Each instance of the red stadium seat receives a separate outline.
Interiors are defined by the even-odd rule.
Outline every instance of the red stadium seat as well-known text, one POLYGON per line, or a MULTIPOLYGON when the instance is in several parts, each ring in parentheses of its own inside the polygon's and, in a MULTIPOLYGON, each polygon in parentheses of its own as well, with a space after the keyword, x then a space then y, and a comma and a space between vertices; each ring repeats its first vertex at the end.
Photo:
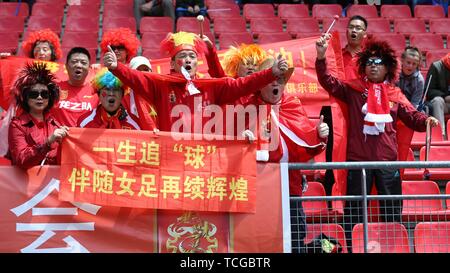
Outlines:
POLYGON ((243 15, 247 22, 257 18, 270 18, 275 17, 274 8, 271 4, 245 4, 243 8, 243 15))
POLYGON ((57 17, 62 18, 64 15, 64 5, 47 3, 36 3, 33 5, 32 12, 32 16, 39 17, 57 17))
MULTIPOLYGON (((302 204, 307 221, 308 222, 320 222, 322 217, 328 217, 329 211, 328 206, 326 201, 322 200, 323 201, 303 201, 302 204)), ((325 190, 323 185, 319 182, 308 182, 308 186, 307 190, 303 194, 304 197, 311 196, 326 196, 325 190)))
POLYGON ((230 48, 228 47, 230 46, 238 46, 243 43, 249 44, 254 43, 252 35, 248 32, 243 32, 241 33, 222 33, 220 37, 219 38, 219 42, 220 48, 221 50, 230 48))
POLYGON ((441 18, 437 19, 431 19, 429 20, 429 24, 430 32, 443 35, 444 37, 449 34, 450 34, 450 27, 449 29, 450 23, 450 19, 448 18, 441 18))
MULTIPOLYGON (((430 146, 430 151, 428 160, 431 161, 449 161, 450 159, 450 146, 430 146)), ((446 180, 450 179, 450 168, 430 168, 429 170, 428 168, 430 175, 430 179, 435 180, 446 180)), ((426 147, 422 147, 420 150, 420 160, 423 161, 425 160, 425 155, 426 147)))
POLYGON ((394 23, 394 32, 404 34, 408 36, 412 33, 426 33, 426 28, 424 20, 415 18, 410 18, 412 19, 403 19, 395 20, 394 23))
MULTIPOLYGON (((400 223, 368 223, 368 253, 410 253, 408 234, 404 225, 400 223)), ((352 233, 352 249, 353 253, 364 253, 363 224, 359 223, 354 226, 352 233)))
POLYGON ((391 32, 389 19, 383 18, 378 18, 376 19, 369 19, 368 22, 368 26, 367 33, 371 34, 376 33, 387 33, 391 32))
POLYGON ((442 39, 441 35, 437 34, 427 33, 415 33, 410 36, 410 45, 415 46, 421 50, 421 51, 426 52, 433 50, 437 50, 444 49, 444 43, 442 39))
POLYGON ((112 4, 106 4, 104 5, 103 14, 103 18, 112 17, 129 17, 134 18, 133 5, 119 4, 116 3, 112 4))
POLYGON ((246 32, 246 22, 244 18, 242 17, 237 17, 235 18, 217 18, 214 23, 214 33, 218 38, 223 33, 231 33, 246 32))
POLYGON ((414 17, 417 18, 422 18, 426 20, 428 20, 432 18, 445 18, 445 13, 443 7, 440 5, 416 5, 414 8, 414 17))
POLYGON ((232 0, 208 0, 210 1, 205 1, 205 4, 208 9, 214 9, 225 8, 231 6, 237 6, 237 4, 232 0))
MULTIPOLYGON (((449 195, 450 193, 450 180, 448 183, 447 181, 445 192, 445 194, 449 195)), ((450 199, 446 199, 446 207, 447 211, 450 211, 450 199)))
POLYGON ((62 42, 61 46, 65 48, 69 48, 71 47, 78 46, 88 48, 97 48, 98 44, 98 34, 96 33, 84 32, 68 32, 66 31, 63 36, 62 38, 62 42))
POLYGON ((61 31, 62 25, 62 17, 40 17, 30 16, 28 22, 27 33, 48 28, 49 29, 50 29, 59 35, 61 31))
POLYGON ((237 5, 233 5, 225 8, 216 9, 214 10, 208 10, 208 15, 209 15, 212 22, 213 22, 218 18, 233 18, 241 16, 239 7, 237 5))
MULTIPOLYGON (((442 201, 437 199, 431 200, 403 200, 403 206, 402 215, 403 221, 412 222, 423 221, 440 220, 445 219, 445 215, 446 213, 442 205, 442 201)), ((402 195, 425 195, 434 194, 439 195, 440 193, 439 187, 437 183, 433 181, 422 180, 418 181, 407 181, 403 180, 402 183, 402 195)))
POLYGON ((291 40, 292 38, 290 34, 286 32, 281 32, 279 33, 260 33, 258 37, 258 44, 266 44, 279 42, 284 41, 291 40))
MULTIPOLYGON (((325 224, 307 224, 307 229, 306 236, 304 240, 305 244, 307 244, 311 242, 314 238, 321 235, 322 233, 326 235, 327 237, 336 239, 340 244, 342 247, 342 253, 348 253, 346 238, 345 236, 345 232, 341 225, 332 223, 333 224, 327 224, 323 223, 325 224)), ((314 250, 310 251, 313 252, 314 250)))
POLYGON ((324 18, 333 18, 337 14, 340 18, 342 14, 342 9, 341 5, 337 4, 314 4, 312 10, 312 16, 315 18, 319 19, 320 21, 324 18))
POLYGON ((392 21, 397 19, 406 18, 412 18, 412 16, 410 8, 408 5, 381 5, 381 17, 382 17, 386 18, 392 21))
POLYGON ((6 17, 0 17, 0 32, 3 33, 5 32, 10 33, 14 33, 18 38, 24 29, 24 17, 12 16, 8 16, 6 17))
MULTIPOLYGON (((93 5, 100 6, 100 5, 102 1, 103 0, 77 0, 77 1, 76 5, 75 3, 71 5, 68 6, 70 7, 79 5, 83 6, 87 5, 91 5, 91 6, 93 5)), ((64 1, 60 1, 58 2, 62 2, 64 1)), ((106 4, 106 1, 105 2, 106 4)))
MULTIPOLYGON (((188 32, 199 33, 200 32, 200 28, 198 20, 194 17, 180 17, 177 21, 176 27, 177 31, 184 31, 188 32)), ((204 20, 203 27, 205 32, 210 32, 210 24, 209 20, 204 20)))
POLYGON ((286 31, 296 38, 299 33, 318 33, 320 32, 319 25, 316 19, 312 18, 301 18, 295 19, 291 18, 287 20, 286 31))
POLYGON ((141 41, 141 45, 143 48, 150 49, 159 49, 161 41, 167 37, 167 33, 165 32, 157 33, 159 32, 154 32, 148 35, 143 35, 141 41))
MULTIPOLYGON (((347 31, 347 27, 349 22, 349 18, 340 18, 334 25, 330 32, 336 31, 345 33, 347 31)), ((331 18, 323 18, 323 21, 322 32, 326 32, 333 21, 333 20, 332 16, 331 18)))
MULTIPOLYGON (((411 147, 413 150, 418 149, 424 146, 425 146, 426 137, 426 133, 424 132, 419 132, 415 131, 411 142, 411 147)), ((431 143, 438 141, 443 141, 443 139, 441 125, 437 127, 432 128, 432 136, 431 143)))
POLYGON ((154 32, 172 32, 174 31, 174 27, 173 20, 169 17, 149 17, 145 16, 147 17, 142 17, 140 23, 140 31, 141 33, 154 32))
POLYGON ((6 17, 8 16, 12 16, 27 17, 29 14, 29 9, 28 4, 24 3, 10 2, 0 2, 0 18, 6 17))
POLYGON ((293 38, 298 39, 312 37, 317 36, 321 36, 322 34, 322 32, 307 32, 303 33, 299 32, 298 33, 294 33, 292 36, 293 38))
MULTIPOLYGON (((64 7, 67 2, 68 1, 52 0, 37 0, 34 2, 39 3, 55 5, 59 5, 64 7)), ((33 8, 34 10, 34 6, 33 4, 33 8)))
POLYGON ((18 35, 16 33, 6 32, 5 33, 1 32, 0 33, 1 38, 0 41, 0 52, 7 52, 13 54, 17 54, 19 39, 18 35))
POLYGON ((72 5, 74 6, 69 6, 67 13, 67 17, 79 17, 84 18, 88 17, 95 18, 99 18, 100 14, 100 5, 72 5))
POLYGON ((283 26, 282 21, 280 18, 274 17, 275 18, 259 19, 253 19, 250 23, 250 29, 254 37, 259 37, 257 36, 261 33, 279 33, 283 32, 283 26))
POLYGON ((309 13, 308 6, 304 4, 280 4, 278 7, 278 17, 279 17, 285 22, 290 19, 297 18, 305 18, 309 17, 309 13))
POLYGON ((416 225, 414 232, 414 244, 416 253, 450 253, 450 222, 421 222, 416 225))
POLYGON ((161 53, 159 49, 150 48, 150 49, 143 48, 143 50, 142 55, 149 59, 149 60, 156 59, 167 58, 168 56, 164 55, 166 54, 161 53))
POLYGON ((128 28, 134 32, 136 32, 136 21, 134 18, 130 17, 108 17, 103 19, 103 32, 107 32, 109 30, 119 28, 128 28))
POLYGON ((88 18, 76 17, 69 17, 71 18, 67 18, 66 22, 65 31, 76 32, 93 32, 98 33, 99 29, 99 22, 98 18, 94 18, 86 17, 88 18))
POLYGON ((382 33, 377 33, 373 35, 382 40, 387 41, 394 50, 398 52, 402 52, 406 46, 406 40, 404 36, 403 35, 399 35, 395 33, 386 33, 380 34, 382 33))
POLYGON ((367 19, 370 18, 377 18, 378 16, 378 14, 377 9, 375 5, 351 5, 348 9, 346 15, 349 18, 353 16, 358 15, 362 16, 367 19))

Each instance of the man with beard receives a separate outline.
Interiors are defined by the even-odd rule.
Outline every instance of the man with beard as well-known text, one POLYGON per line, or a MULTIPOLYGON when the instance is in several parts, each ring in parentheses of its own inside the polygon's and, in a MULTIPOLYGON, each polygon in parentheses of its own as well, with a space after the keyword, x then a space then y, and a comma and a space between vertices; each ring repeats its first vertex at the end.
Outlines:
POLYGON ((69 127, 75 127, 80 116, 94 109, 98 103, 98 98, 87 79, 89 73, 90 61, 90 55, 88 50, 82 47, 74 47, 68 53, 66 61, 66 68, 68 75, 68 80, 59 83, 60 89, 60 99, 56 107, 52 108, 51 112, 57 121, 62 124, 69 127))
POLYGON ((92 112, 85 114, 78 119, 78 127, 87 128, 123 129, 138 130, 141 128, 138 123, 138 119, 132 114, 128 113, 122 105, 122 99, 128 88, 123 85, 122 82, 106 69, 103 69, 98 72, 93 80, 92 85, 93 88, 98 95, 100 103, 92 112))
MULTIPOLYGON (((169 33, 166 39, 161 42, 161 50, 171 56, 171 75, 160 75, 153 73, 144 73, 133 70, 120 63, 112 50, 104 55, 104 64, 115 75, 134 90, 141 93, 144 98, 155 106, 159 122, 159 129, 163 131, 172 131, 172 126, 183 113, 177 116, 174 107, 179 106, 186 106, 192 116, 197 112, 204 109, 210 105, 222 105, 233 102, 239 98, 255 92, 266 85, 283 76, 288 67, 286 60, 280 56, 274 63, 271 69, 261 71, 247 77, 236 79, 229 78, 213 79, 197 79, 198 56, 205 51, 205 43, 196 35, 192 33, 180 32, 174 34, 169 33)), ((183 115, 183 119, 188 118, 183 115)))

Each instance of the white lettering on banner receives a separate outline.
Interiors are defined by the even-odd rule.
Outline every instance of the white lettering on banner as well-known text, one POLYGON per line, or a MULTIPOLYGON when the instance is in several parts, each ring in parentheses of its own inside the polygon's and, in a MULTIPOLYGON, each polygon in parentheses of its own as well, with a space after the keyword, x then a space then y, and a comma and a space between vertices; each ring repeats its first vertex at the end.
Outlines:
POLYGON ((82 111, 86 110, 87 111, 92 111, 92 106, 90 102, 78 102, 64 101, 60 101, 59 104, 59 108, 71 110, 82 111))
MULTIPOLYGON (((45 248, 37 249, 56 234, 54 231, 95 231, 95 222, 85 222, 83 223, 16 223, 16 232, 39 231, 45 231, 42 235, 29 245, 21 249, 21 252, 34 253, 73 253, 77 252, 88 253, 89 251, 74 238, 72 236, 68 236, 63 239, 69 247, 57 248, 45 248)), ((87 212, 93 215, 97 214, 101 207, 96 205, 86 203, 70 202, 76 207, 63 208, 59 207, 43 208, 37 208, 36 206, 50 195, 55 190, 59 192, 60 181, 53 178, 43 189, 30 199, 24 203, 10 210, 18 217, 30 210, 32 210, 32 216, 45 215, 78 215, 78 208, 87 212)))

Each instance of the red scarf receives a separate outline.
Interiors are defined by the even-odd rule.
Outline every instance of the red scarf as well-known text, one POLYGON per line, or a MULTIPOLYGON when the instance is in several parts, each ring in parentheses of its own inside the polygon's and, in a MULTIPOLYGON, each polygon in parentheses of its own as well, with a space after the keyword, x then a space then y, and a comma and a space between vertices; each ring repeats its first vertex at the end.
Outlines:
POLYGON ((449 70, 450 70, 450 53, 449 53, 441 59, 445 67, 449 70))
POLYGON ((111 116, 108 112, 107 113, 103 107, 99 107, 100 109, 100 113, 101 119, 103 123, 104 127, 102 128, 111 129, 121 129, 122 127, 121 123, 119 119, 121 116, 123 112, 123 108, 121 106, 115 114, 111 116))
POLYGON ((390 108, 388 95, 387 93, 388 87, 387 83, 373 83, 366 80, 367 90, 368 90, 367 97, 367 102, 363 106, 362 111, 365 115, 365 124, 363 130, 364 134, 374 135, 378 135, 384 132, 385 123, 394 121, 390 115, 390 108))

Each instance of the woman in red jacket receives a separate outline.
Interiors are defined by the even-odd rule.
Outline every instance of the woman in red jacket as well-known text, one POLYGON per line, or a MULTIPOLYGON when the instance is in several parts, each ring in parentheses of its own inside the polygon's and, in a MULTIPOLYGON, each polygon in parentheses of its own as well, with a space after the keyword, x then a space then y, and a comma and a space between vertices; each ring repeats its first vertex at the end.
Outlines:
POLYGON ((22 111, 18 116, 14 117, 10 125, 8 137, 9 143, 9 154, 11 158, 12 164, 25 169, 42 164, 54 165, 58 163, 58 153, 59 143, 68 133, 69 128, 65 126, 60 126, 56 121, 48 112, 58 100, 59 96, 59 88, 55 82, 55 78, 46 67, 44 64, 37 63, 29 64, 21 71, 15 84, 17 104, 22 111))

